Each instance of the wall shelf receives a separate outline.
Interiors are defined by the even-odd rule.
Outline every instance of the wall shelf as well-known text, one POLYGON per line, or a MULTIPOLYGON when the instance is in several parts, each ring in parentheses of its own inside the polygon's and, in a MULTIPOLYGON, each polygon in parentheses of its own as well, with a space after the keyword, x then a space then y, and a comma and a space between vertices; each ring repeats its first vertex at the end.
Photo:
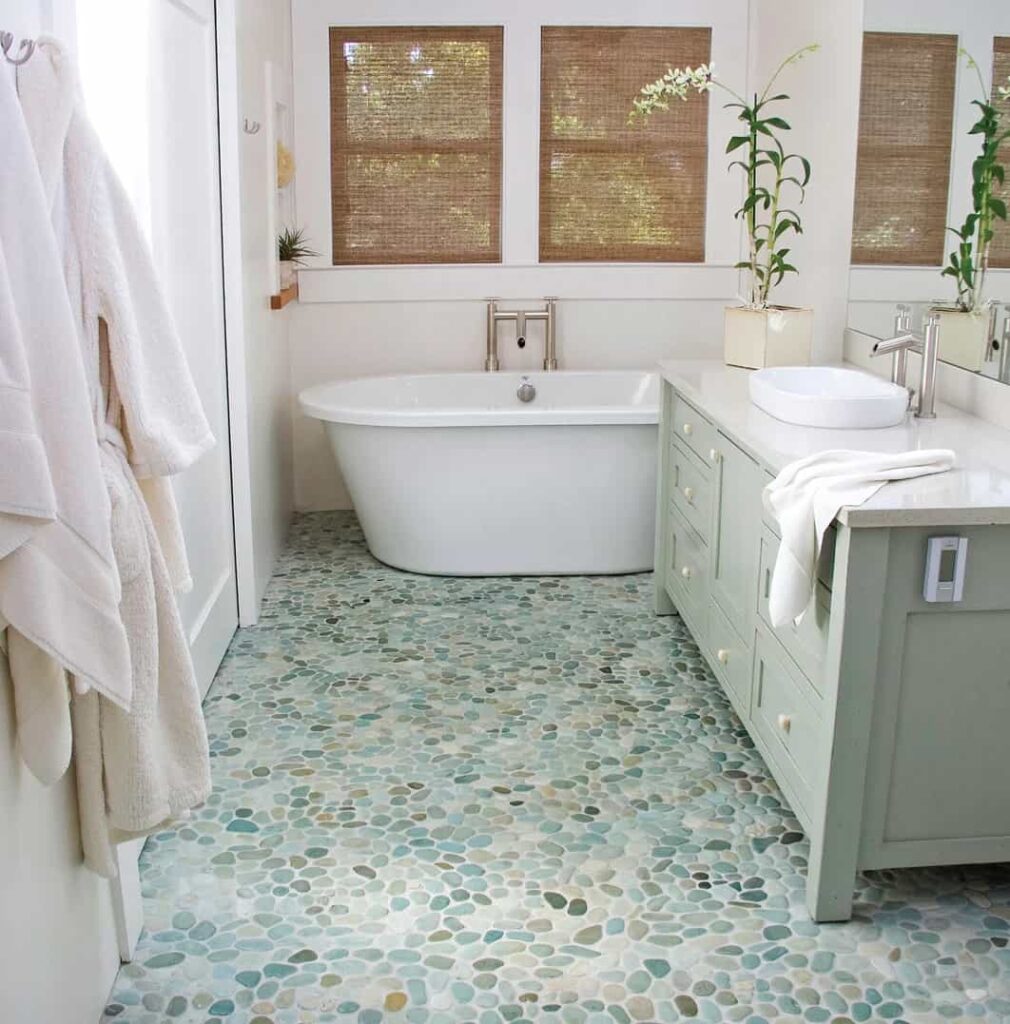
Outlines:
POLYGON ((284 308, 289 303, 298 299, 298 285, 297 282, 290 286, 281 290, 279 294, 270 295, 270 309, 277 310, 284 308))

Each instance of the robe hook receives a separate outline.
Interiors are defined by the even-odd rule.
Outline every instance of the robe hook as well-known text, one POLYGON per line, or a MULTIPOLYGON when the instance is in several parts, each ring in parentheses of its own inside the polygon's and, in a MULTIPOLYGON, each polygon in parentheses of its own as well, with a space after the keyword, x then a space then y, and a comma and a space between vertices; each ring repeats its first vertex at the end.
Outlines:
POLYGON ((251 121, 246 117, 243 122, 243 128, 244 132, 251 135, 255 135, 259 132, 261 127, 260 122, 256 121, 251 121))
POLYGON ((7 62, 16 65, 23 65, 30 59, 35 49, 35 42, 30 39, 21 39, 16 56, 12 56, 10 52, 14 39, 12 32, 0 32, 0 47, 7 62))

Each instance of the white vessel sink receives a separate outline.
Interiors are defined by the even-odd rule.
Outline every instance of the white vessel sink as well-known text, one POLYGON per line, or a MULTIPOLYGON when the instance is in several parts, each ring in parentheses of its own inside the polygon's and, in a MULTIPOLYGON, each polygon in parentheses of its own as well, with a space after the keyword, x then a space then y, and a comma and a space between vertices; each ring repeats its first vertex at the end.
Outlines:
POLYGON ((749 380, 751 402, 778 420, 804 426, 839 429, 882 428, 897 425, 903 421, 909 403, 909 393, 905 388, 861 371, 829 366, 768 367, 754 372, 749 380))

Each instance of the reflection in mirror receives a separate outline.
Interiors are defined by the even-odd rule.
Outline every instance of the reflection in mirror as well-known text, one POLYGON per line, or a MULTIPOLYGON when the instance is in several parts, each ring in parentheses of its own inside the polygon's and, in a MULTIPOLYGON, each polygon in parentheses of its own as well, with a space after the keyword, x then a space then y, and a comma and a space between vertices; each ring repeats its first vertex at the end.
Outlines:
POLYGON ((931 311, 938 314, 940 360, 1010 383, 1010 224, 1006 219, 1010 193, 1010 1, 974 0, 967 4, 941 0, 866 0, 849 314, 849 327, 878 339, 893 336, 904 323, 919 333, 931 311))

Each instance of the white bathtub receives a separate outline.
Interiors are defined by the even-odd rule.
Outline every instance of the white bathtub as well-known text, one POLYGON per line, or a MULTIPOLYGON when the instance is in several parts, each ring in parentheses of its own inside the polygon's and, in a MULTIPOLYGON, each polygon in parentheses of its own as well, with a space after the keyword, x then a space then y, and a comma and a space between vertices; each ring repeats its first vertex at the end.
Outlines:
POLYGON ((526 575, 627 573, 651 568, 653 557, 659 384, 655 374, 635 371, 529 373, 538 394, 528 405, 516 398, 522 375, 515 373, 467 373, 369 378, 328 383, 302 391, 299 403, 306 414, 323 421, 372 553, 384 563, 413 572, 443 575, 526 575))

